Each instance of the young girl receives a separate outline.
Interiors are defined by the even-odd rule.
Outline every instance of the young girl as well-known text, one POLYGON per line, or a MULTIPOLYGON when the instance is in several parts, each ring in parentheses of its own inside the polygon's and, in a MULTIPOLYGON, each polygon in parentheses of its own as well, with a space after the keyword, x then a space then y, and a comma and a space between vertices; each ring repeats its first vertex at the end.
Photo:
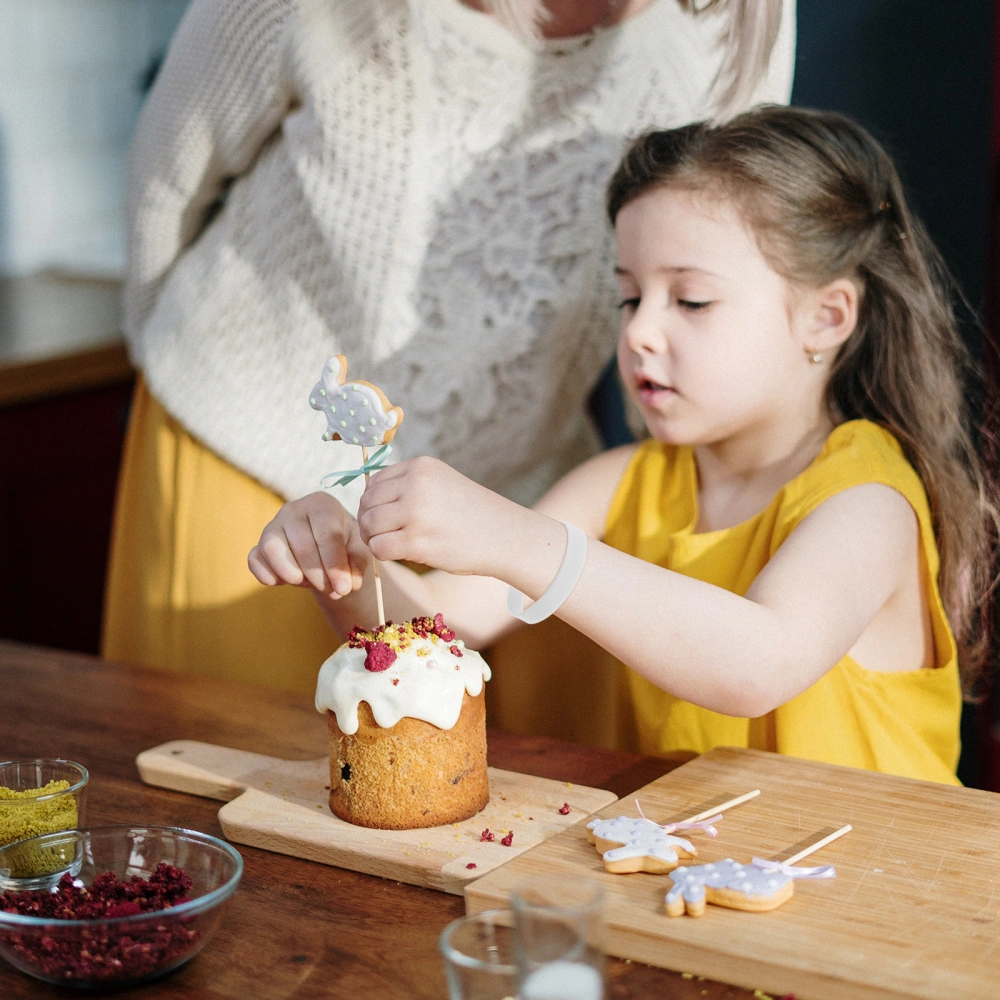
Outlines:
POLYGON ((434 458, 405 461, 373 476, 355 522, 332 497, 319 493, 286 505, 265 529, 248 562, 261 583, 311 585, 338 631, 371 619, 370 556, 382 559, 388 616, 397 620, 440 610, 470 645, 485 645, 519 624, 504 607, 507 583, 534 600, 564 599, 556 613, 625 663, 642 749, 656 753, 736 745, 955 784, 962 677, 971 684, 984 656, 977 616, 989 583, 995 511, 966 429, 962 380, 965 363, 938 256, 907 204, 889 157, 863 129, 837 114, 768 106, 716 127, 700 124, 644 136, 630 149, 610 185, 607 208, 616 233, 622 305, 618 359, 625 386, 643 414, 652 439, 600 455, 567 475, 530 511, 475 484, 434 458), (583 528, 582 570, 572 590, 552 581, 578 568, 572 528, 583 528), (439 570, 419 576, 393 560, 414 560, 439 570))

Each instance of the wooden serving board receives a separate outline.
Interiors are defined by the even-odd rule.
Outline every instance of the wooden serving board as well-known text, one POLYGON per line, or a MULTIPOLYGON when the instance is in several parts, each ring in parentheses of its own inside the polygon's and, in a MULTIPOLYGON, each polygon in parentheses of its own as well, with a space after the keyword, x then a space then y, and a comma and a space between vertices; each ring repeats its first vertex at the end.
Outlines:
POLYGON ((405 831, 382 831, 355 826, 334 816, 328 807, 329 758, 290 761, 194 741, 179 740, 166 743, 139 754, 136 761, 142 780, 148 784, 226 801, 218 816, 226 837, 234 842, 460 895, 466 884, 588 817, 593 812, 617 800, 611 792, 489 767, 491 801, 485 810, 469 820, 447 826, 405 831), (481 842, 480 834, 487 827, 497 836, 495 842, 481 842), (501 845, 500 838, 511 829, 514 835, 511 847, 501 845), (568 801, 572 811, 564 816, 557 811, 568 801))
MULTIPOLYGON (((748 863, 753 855, 780 860, 848 822, 855 829, 800 864, 835 864, 836 879, 796 882, 792 899, 768 913, 741 912, 709 905, 701 918, 665 916, 664 896, 671 883, 666 875, 607 873, 582 824, 568 830, 466 887, 467 910, 475 912, 505 904, 512 886, 548 873, 597 879, 608 889, 607 948, 612 954, 801 1000, 969 1000, 1000 996, 1000 795, 824 765, 762 752, 724 748, 711 751, 644 787, 636 795, 646 815, 660 823, 679 819, 757 787, 761 796, 726 813, 716 840, 694 833, 700 864, 728 857, 748 863)), ((601 817, 638 814, 631 798, 601 810, 601 817)))

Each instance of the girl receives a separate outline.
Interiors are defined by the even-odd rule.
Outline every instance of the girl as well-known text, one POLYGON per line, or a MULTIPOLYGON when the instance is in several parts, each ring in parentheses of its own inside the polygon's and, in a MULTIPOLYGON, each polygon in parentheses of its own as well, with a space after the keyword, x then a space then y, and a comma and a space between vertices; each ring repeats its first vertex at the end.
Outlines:
POLYGON ((644 417, 652 439, 598 456, 565 477, 531 511, 478 486, 434 458, 403 462, 374 476, 355 521, 325 493, 286 505, 264 531, 248 562, 261 583, 311 585, 339 631, 370 615, 369 559, 418 561, 443 570, 421 576, 391 561, 383 570, 390 618, 440 610, 472 646, 488 643, 518 623, 504 610, 504 582, 546 605, 566 594, 542 594, 574 568, 573 522, 587 534, 582 572, 556 613, 628 665, 628 689, 643 751, 657 753, 737 745, 955 784, 962 675, 971 684, 984 656, 976 613, 988 589, 995 511, 966 429, 962 380, 966 357, 955 327, 939 258, 905 202, 898 175, 887 155, 861 127, 836 114, 766 106, 717 127, 702 124, 646 135, 631 148, 609 186, 608 211, 616 233, 621 306, 619 364, 624 383, 644 417))

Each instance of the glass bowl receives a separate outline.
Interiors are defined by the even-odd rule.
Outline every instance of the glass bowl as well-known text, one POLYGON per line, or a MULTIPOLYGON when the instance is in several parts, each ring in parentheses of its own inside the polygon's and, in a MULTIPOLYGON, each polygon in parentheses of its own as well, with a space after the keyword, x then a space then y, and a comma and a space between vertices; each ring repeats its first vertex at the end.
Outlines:
POLYGON ((148 879, 161 862, 182 869, 193 879, 184 900, 167 909, 123 916, 76 920, 24 915, 4 911, 0 897, 0 955, 17 968, 43 981, 82 988, 129 986, 161 976, 192 958, 215 933, 242 875, 243 863, 240 854, 226 842, 199 832, 170 827, 138 827, 112 826, 47 834, 0 848, 0 893, 54 888, 64 873, 72 877, 75 884, 90 887, 99 875, 110 871, 121 880, 135 875, 148 879), (42 876, 16 878, 12 872, 32 866, 36 855, 62 859, 62 870, 42 876))
POLYGON ((63 759, 36 759, 0 762, 0 846, 51 832, 82 827, 85 822, 86 793, 89 773, 82 765, 63 759), (69 787, 42 795, 30 794, 56 781, 68 783, 69 787), (2 797, 10 794, 1 790, 8 789, 17 797, 2 797))

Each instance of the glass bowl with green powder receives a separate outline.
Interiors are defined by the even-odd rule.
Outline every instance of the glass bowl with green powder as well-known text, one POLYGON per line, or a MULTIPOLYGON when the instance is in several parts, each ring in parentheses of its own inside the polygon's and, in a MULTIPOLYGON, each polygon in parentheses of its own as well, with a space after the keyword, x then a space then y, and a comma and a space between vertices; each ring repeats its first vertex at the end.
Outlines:
MULTIPOLYGON (((43 834, 81 827, 85 821, 86 790, 89 777, 88 770, 81 765, 64 759, 37 759, 0 762, 0 847, 43 834)), ((21 877, 44 876, 66 869, 65 859, 41 855, 37 860, 37 870, 16 873, 21 877)))

